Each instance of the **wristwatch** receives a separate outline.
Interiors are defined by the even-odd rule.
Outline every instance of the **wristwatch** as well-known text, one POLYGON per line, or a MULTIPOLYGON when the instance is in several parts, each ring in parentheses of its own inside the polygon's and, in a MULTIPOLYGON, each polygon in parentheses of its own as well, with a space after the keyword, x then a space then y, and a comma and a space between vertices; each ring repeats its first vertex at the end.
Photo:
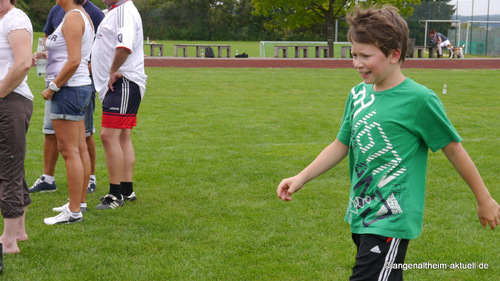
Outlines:
POLYGON ((58 92, 60 90, 54 82, 50 82, 49 85, 49 89, 53 90, 51 91, 58 92))

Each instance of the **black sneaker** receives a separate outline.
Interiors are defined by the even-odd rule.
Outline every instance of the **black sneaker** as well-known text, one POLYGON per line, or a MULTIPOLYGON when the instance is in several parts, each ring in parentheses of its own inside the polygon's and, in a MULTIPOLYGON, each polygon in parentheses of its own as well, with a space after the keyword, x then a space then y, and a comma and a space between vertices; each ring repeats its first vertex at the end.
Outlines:
POLYGON ((52 192, 57 191, 57 189, 55 181, 51 184, 45 182, 45 177, 43 176, 41 176, 33 185, 32 187, 28 189, 29 193, 33 193, 38 192, 42 193, 47 192, 52 192))
POLYGON ((102 197, 101 198, 101 203, 95 207, 99 210, 110 209, 115 209, 115 208, 123 206, 124 201, 125 200, 116 198, 115 196, 111 194, 107 194, 106 196, 102 197))
POLYGON ((136 200, 136 197, 135 192, 133 192, 128 196, 122 194, 122 197, 124 201, 129 201, 131 202, 136 200))

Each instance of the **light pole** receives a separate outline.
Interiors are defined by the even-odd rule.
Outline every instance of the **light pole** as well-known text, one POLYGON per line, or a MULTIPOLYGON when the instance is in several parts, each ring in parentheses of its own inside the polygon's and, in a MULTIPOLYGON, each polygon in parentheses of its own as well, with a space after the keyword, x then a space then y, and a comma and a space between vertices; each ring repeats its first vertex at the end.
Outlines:
MULTIPOLYGON (((472 25, 473 23, 471 22, 470 37, 470 41, 469 43, 470 47, 468 52, 470 55, 472 48, 472 28, 473 30, 472 25)), ((474 19, 474 0, 472 0, 472 4, 471 21, 473 21, 474 19)))
POLYGON ((490 4, 490 0, 488 0, 487 15, 487 21, 486 32, 485 49, 485 55, 489 54, 488 53, 488 43, 489 27, 489 14, 490 4))

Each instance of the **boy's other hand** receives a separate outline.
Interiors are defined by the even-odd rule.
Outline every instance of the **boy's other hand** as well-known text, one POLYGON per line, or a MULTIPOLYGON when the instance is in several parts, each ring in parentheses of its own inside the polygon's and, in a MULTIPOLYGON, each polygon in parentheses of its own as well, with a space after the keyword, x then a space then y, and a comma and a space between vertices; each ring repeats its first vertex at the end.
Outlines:
POLYGON ((477 213, 478 211, 478 217, 483 227, 486 227, 489 223, 489 225, 492 230, 497 226, 499 225, 500 221, 500 206, 494 199, 490 197, 489 199, 484 202, 478 202, 477 213))
POLYGON ((296 176, 294 177, 293 177, 282 180, 277 189, 277 194, 280 199, 284 201, 290 201, 292 200, 291 195, 301 189, 303 185, 302 181, 296 176))

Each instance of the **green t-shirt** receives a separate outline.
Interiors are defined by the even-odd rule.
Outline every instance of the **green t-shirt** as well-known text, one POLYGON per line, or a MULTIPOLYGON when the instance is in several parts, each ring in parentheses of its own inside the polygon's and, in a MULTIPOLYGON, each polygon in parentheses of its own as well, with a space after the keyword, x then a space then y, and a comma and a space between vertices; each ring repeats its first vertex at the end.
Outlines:
POLYGON ((428 150, 437 151, 453 141, 459 142, 462 140, 447 117, 442 103, 433 91, 407 78, 404 82, 389 90, 378 92, 374 91, 371 84, 361 83, 352 89, 347 101, 341 126, 337 139, 349 147, 349 159, 351 186, 350 198, 345 220, 350 223, 352 232, 359 234, 372 234, 405 239, 413 239, 419 236, 422 228, 425 190, 425 184, 428 150))

